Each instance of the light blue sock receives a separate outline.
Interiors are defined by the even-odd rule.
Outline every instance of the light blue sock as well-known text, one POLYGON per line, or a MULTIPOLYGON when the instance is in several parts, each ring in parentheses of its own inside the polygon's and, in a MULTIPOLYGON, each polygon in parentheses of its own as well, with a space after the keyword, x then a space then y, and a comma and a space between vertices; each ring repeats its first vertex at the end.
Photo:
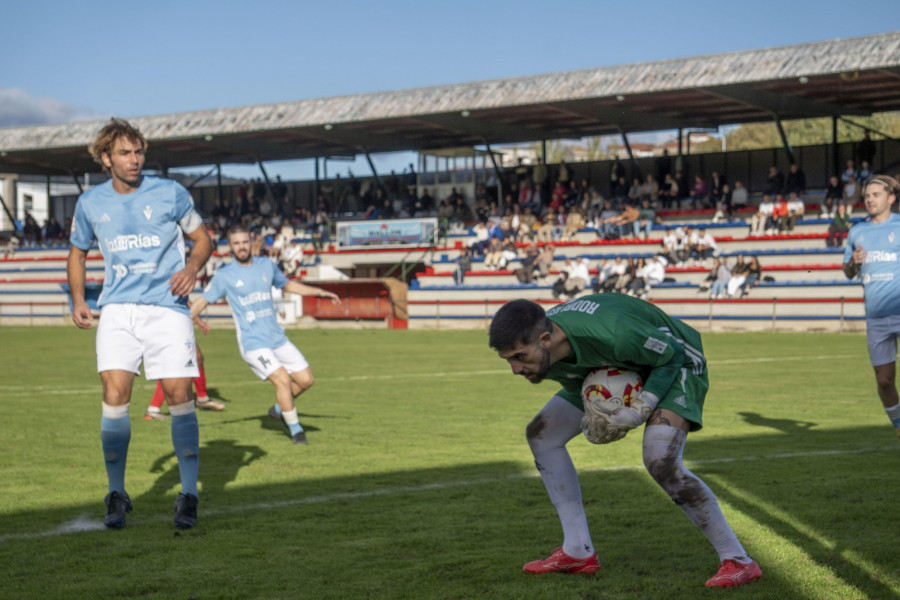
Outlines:
POLYGON ((884 407, 885 412, 895 428, 900 428, 900 403, 891 407, 884 407))
POLYGON ((179 466, 182 488, 182 493, 198 496, 199 454, 199 428, 193 401, 183 404, 169 407, 172 424, 171 432, 173 445, 179 466))
POLYGON ((126 406, 124 416, 112 417, 103 414, 101 421, 101 439, 108 479, 109 492, 125 493, 124 483, 128 449, 131 435, 131 429, 126 406))
POLYGON ((290 435, 293 436, 304 431, 302 427, 299 423, 296 407, 294 409, 286 413, 283 413, 283 419, 288 427, 290 432, 290 435))
POLYGON ((282 415, 282 409, 278 403, 276 402, 274 406, 275 411, 278 415, 282 415))

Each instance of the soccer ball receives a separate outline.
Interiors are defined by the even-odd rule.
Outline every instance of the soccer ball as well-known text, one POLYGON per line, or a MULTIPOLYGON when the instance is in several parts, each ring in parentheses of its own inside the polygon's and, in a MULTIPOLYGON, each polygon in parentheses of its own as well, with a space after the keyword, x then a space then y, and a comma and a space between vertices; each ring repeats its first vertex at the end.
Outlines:
POLYGON ((614 367, 601 367, 590 372, 584 380, 582 387, 582 397, 585 413, 592 415, 609 415, 621 407, 630 407, 643 415, 646 404, 638 397, 643 385, 640 375, 636 372, 614 367))

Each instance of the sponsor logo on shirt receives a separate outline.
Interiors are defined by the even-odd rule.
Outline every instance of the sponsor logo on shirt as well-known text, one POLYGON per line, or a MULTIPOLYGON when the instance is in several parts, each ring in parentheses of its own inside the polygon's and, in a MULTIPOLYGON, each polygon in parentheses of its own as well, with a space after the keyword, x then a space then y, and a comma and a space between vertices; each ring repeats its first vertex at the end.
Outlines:
POLYGON ((881 262, 896 262, 898 259, 898 254, 895 252, 876 250, 866 252, 866 263, 881 262))
POLYGON ((125 265, 115 264, 113 267, 117 278, 124 278, 128 273, 128 269, 125 265))
POLYGON ((243 306, 271 299, 271 293, 267 291, 263 292, 254 292, 245 296, 238 296, 238 302, 243 306))
POLYGON ((119 235, 114 238, 106 239, 105 243, 108 251, 112 253, 133 249, 143 249, 161 246, 161 242, 158 235, 151 236, 138 234, 130 234, 128 235, 119 235))
POLYGON ((644 345, 645 348, 654 352, 661 354, 665 352, 668 346, 667 343, 652 337, 649 337, 644 345))

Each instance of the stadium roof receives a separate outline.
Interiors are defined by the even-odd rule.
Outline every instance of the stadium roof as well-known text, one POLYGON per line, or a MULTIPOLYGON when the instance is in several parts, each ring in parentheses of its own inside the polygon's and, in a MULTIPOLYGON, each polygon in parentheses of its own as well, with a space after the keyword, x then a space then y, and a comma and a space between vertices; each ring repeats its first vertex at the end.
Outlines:
MULTIPOLYGON (((386 92, 132 118, 150 142, 147 166, 161 168, 352 155, 406 150, 421 151, 452 147, 576 138, 595 135, 700 127, 711 128, 726 124, 816 117, 862 115, 900 109, 900 31, 856 38, 505 79, 386 92)), ((27 174, 81 173, 98 171, 85 150, 104 122, 96 121, 0 130, 0 172, 27 174)))

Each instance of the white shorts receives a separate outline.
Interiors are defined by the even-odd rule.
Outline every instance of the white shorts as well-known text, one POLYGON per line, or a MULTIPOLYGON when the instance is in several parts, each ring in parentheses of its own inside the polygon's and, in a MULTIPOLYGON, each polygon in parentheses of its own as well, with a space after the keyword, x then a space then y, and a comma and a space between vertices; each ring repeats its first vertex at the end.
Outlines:
POLYGON ((897 362, 897 339, 900 334, 900 315, 890 315, 885 317, 867 319, 866 323, 867 341, 871 364, 874 367, 897 362))
POLYGON ((122 303, 106 305, 102 308, 96 338, 98 372, 113 370, 123 370, 138 374, 143 359, 145 376, 148 380, 186 377, 195 378, 199 376, 193 325, 190 316, 172 309, 153 305, 122 303))
POLYGON ((279 368, 284 367, 289 374, 301 371, 309 367, 309 363, 293 343, 289 341, 274 349, 264 348, 243 352, 242 357, 260 379, 265 380, 279 368))

